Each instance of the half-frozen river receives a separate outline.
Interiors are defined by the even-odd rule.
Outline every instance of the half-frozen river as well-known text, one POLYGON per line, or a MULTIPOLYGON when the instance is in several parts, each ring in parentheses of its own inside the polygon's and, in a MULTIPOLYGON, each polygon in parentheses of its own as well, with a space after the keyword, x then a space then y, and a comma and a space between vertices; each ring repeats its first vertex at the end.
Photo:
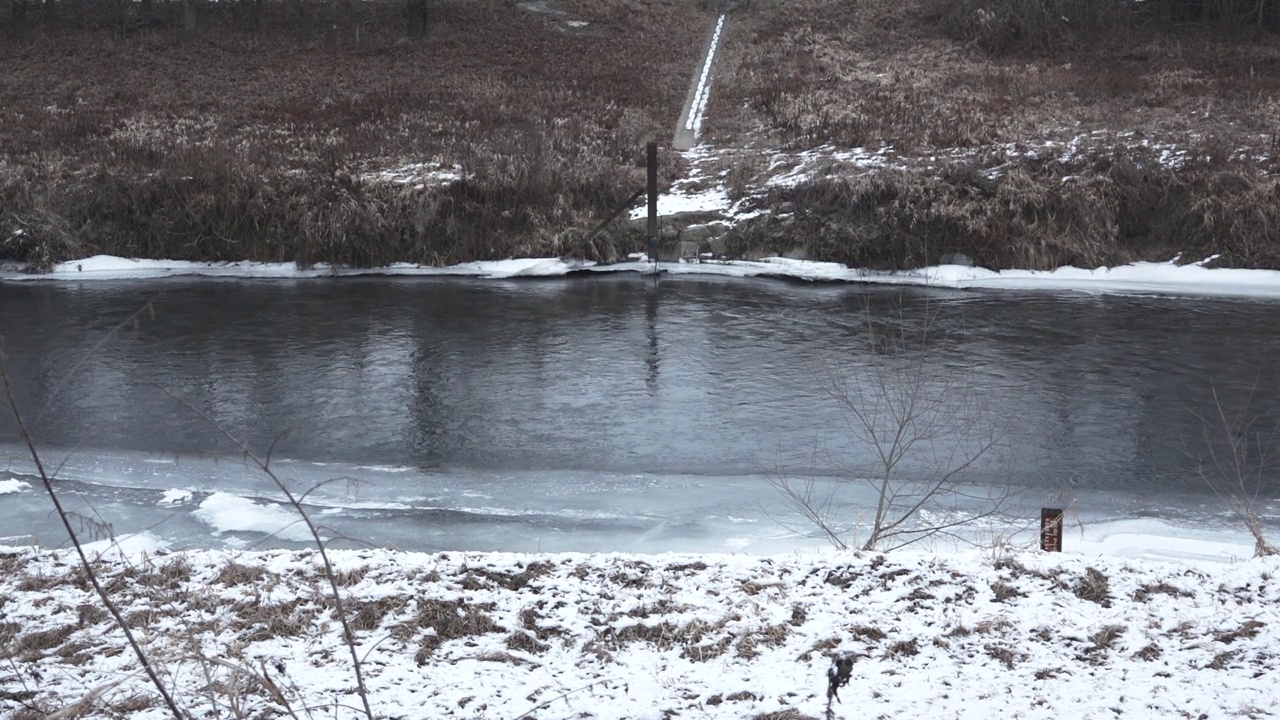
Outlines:
MULTIPOLYGON (((272 486, 210 422, 245 440, 298 490, 331 480, 308 497, 331 536, 409 549, 770 551, 814 544, 769 481, 781 477, 839 478, 864 473, 872 448, 852 440, 841 408, 828 391, 832 373, 865 387, 920 374, 1001 440, 964 478, 980 485, 1012 483, 1027 517, 1043 504, 1066 506, 1089 543, 1154 532, 1189 544, 1186 553, 1213 554, 1203 539, 1235 530, 1228 506, 1199 477, 1208 452, 1202 422, 1223 410, 1254 419, 1254 431, 1274 430, 1280 419, 1280 302, 989 291, 973 292, 691 277, 651 278, 627 274, 512 281, 449 278, 265 280, 188 279, 0 284, 0 335, 21 410, 72 508, 122 534, 146 530, 178 547, 289 545, 298 528, 267 538, 284 515, 272 486)), ((8 413, 0 413, 0 489, 0 542, 63 542, 8 413)), ((874 499, 856 482, 836 499, 837 515, 857 519, 874 499)), ((1276 523, 1279 471, 1262 467, 1261 508, 1276 523)), ((940 461, 917 456, 900 467, 904 477, 926 478, 940 461)))

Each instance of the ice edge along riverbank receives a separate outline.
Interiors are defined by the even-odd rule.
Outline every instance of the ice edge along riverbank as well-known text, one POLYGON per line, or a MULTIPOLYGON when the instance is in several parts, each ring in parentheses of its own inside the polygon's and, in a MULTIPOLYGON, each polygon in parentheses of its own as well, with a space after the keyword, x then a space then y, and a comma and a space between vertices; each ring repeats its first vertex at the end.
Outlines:
POLYGON ((303 268, 293 263, 206 263, 160 260, 138 260, 108 256, 98 256, 58 264, 48 273, 29 273, 19 264, 0 265, 0 282, 129 280, 189 276, 221 278, 305 279, 379 276, 462 277, 493 279, 561 277, 581 273, 633 272, 652 273, 656 268, 668 275, 781 278, 814 282, 838 282, 967 289, 1001 289, 1084 292, 1098 294, 1135 294, 1280 298, 1280 270, 1208 268, 1212 258, 1182 266, 1176 259, 1165 262, 1144 262, 1092 269, 1064 267, 1049 271, 1013 270, 994 271, 978 267, 945 265, 895 272, 850 268, 842 264, 771 257, 755 261, 709 260, 654 264, 641 256, 628 262, 605 265, 554 258, 533 258, 472 262, 442 268, 401 263, 379 268, 346 268, 324 265, 303 268))

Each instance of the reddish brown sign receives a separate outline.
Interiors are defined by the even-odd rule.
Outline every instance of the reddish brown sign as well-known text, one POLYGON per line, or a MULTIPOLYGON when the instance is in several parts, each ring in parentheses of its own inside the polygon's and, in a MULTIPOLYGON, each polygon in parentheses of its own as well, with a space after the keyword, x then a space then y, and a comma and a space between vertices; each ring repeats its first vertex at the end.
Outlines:
POLYGON ((1063 526, 1063 510, 1052 508, 1042 508, 1041 515, 1040 545, 1042 550, 1050 552, 1062 552, 1063 526))

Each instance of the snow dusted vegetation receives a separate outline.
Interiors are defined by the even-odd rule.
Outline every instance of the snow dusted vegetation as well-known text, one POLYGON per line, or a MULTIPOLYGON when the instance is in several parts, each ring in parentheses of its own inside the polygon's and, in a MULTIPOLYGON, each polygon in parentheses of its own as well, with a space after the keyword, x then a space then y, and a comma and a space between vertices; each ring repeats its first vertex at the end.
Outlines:
MULTIPOLYGON (((1193 566, 1058 554, 995 552, 791 555, 767 558, 730 555, 424 554, 371 551, 331 552, 375 714, 390 718, 821 718, 827 710, 827 670, 833 654, 852 653, 852 676, 830 708, 834 717, 937 717, 960 718, 1269 717, 1280 711, 1276 682, 1280 636, 1280 559, 1254 560, 1231 565, 1193 566)), ((184 708, 195 717, 273 717, 312 708, 315 717, 357 717, 360 702, 316 553, 142 552, 136 547, 101 560, 96 569, 184 708)), ((69 552, 7 548, 0 557, 0 636, 14 661, 0 673, 0 709, 12 718, 82 702, 83 716, 157 718, 168 716, 69 552)))

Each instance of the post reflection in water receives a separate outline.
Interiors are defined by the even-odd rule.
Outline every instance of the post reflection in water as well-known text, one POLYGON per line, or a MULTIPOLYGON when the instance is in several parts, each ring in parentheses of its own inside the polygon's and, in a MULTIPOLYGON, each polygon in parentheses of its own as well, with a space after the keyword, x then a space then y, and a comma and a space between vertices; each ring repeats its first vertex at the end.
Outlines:
MULTIPOLYGON (((259 446, 288 430, 274 456, 312 461, 509 470, 748 475, 779 464, 810 469, 814 444, 841 427, 842 418, 822 389, 822 364, 833 361, 855 369, 876 359, 858 355, 870 313, 936 314, 938 327, 963 329, 961 343, 940 332, 937 349, 1012 430, 1001 468, 1030 485, 1112 488, 1147 492, 1202 487, 1193 458, 1204 455, 1199 417, 1214 417, 1217 399, 1231 412, 1247 408, 1260 428, 1280 423, 1280 314, 1277 302, 901 289, 663 275, 660 282, 627 274, 501 282, 436 278, 267 281, 196 280, 0 285, 0 330, 18 399, 26 409, 45 410, 38 429, 41 445, 57 449, 183 453, 226 452, 225 439, 155 388, 170 389, 259 446), (160 291, 157 301, 127 332, 103 336, 160 291)), ((16 438, 12 418, 0 413, 0 438, 16 438)))
POLYGON ((648 351, 645 362, 646 368, 646 388, 650 396, 658 394, 658 383, 660 367, 660 360, 658 330, 659 295, 661 287, 656 274, 652 286, 645 297, 645 312, 646 330, 648 342, 648 351))

